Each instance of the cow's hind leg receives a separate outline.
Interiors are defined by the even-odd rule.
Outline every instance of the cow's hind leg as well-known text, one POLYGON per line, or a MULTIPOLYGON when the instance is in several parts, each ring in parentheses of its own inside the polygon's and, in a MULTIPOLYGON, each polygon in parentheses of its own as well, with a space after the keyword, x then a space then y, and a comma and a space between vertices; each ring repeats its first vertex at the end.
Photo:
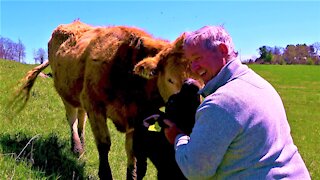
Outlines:
POLYGON ((88 112, 87 110, 89 120, 95 139, 99 155, 99 178, 102 179, 112 180, 112 175, 111 170, 108 159, 108 155, 110 150, 111 145, 111 141, 108 127, 106 123, 106 112, 104 108, 104 106, 97 106, 94 108, 90 107, 88 108, 87 106, 88 112))
POLYGON ((84 109, 80 108, 78 108, 78 132, 82 146, 83 150, 85 149, 85 132, 86 116, 86 111, 84 109))
POLYGON ((73 107, 73 106, 66 102, 64 102, 65 107, 66 111, 66 115, 68 120, 71 131, 71 150, 78 156, 82 155, 84 150, 79 136, 78 129, 78 108, 73 107))

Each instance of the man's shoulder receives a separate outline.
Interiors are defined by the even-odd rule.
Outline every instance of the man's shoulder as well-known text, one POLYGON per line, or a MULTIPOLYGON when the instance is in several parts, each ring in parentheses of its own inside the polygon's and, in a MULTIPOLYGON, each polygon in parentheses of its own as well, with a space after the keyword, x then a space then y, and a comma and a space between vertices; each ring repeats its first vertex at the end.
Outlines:
POLYGON ((243 101, 242 98, 235 89, 233 89, 222 86, 213 93, 207 96, 204 100, 202 104, 202 106, 207 106, 222 110, 223 109, 227 111, 231 111, 235 108, 240 108, 240 103, 243 101))

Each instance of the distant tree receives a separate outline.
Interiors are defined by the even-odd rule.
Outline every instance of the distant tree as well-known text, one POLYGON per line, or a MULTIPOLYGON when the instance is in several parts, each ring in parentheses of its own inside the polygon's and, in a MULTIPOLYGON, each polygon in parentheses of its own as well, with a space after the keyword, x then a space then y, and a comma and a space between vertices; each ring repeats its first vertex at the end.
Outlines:
POLYGON ((310 46, 308 46, 305 44, 299 44, 295 45, 287 45, 287 47, 285 49, 283 56, 287 64, 310 64, 310 60, 312 60, 312 56, 310 53, 310 46))
POLYGON ((316 42, 311 45, 313 49, 315 54, 319 56, 320 56, 320 42, 316 42))
POLYGON ((19 38, 18 43, 16 48, 17 50, 17 54, 18 62, 24 62, 24 59, 26 55, 25 51, 25 47, 23 43, 22 43, 20 39, 19 38))
POLYGON ((297 54, 296 61, 297 59, 297 64, 307 64, 307 59, 311 57, 310 54, 310 47, 305 44, 297 44, 296 47, 297 54))
POLYGON ((0 57, 4 59, 14 60, 14 47, 15 47, 14 43, 11 39, 2 37, 0 39, 0 45, 1 43, 0 47, 1 47, 0 53, 1 51, 1 55, 0 57))
POLYGON ((307 63, 308 64, 313 64, 317 65, 320 64, 320 43, 315 43, 309 46, 309 50, 310 58, 308 58, 307 63))
POLYGON ((38 61, 41 65, 47 58, 47 54, 46 50, 42 49, 44 48, 40 48, 36 51, 35 49, 34 51, 34 55, 35 65, 38 61))
POLYGON ((295 46, 293 45, 287 45, 287 47, 286 47, 283 55, 284 57, 284 61, 285 59, 286 64, 294 64, 295 62, 296 57, 297 55, 296 56, 295 46))
POLYGON ((280 55, 274 54, 273 53, 272 63, 275 64, 285 65, 286 63, 286 62, 281 54, 280 55))
POLYGON ((20 39, 19 39, 18 43, 13 42, 11 39, 3 37, 0 36, 0 58, 11 60, 14 60, 22 63, 25 57, 25 47, 20 39))
POLYGON ((276 46, 272 49, 272 54, 275 55, 282 55, 284 51, 284 48, 276 46))
POLYGON ((258 62, 265 63, 269 63, 269 65, 272 61, 273 56, 272 52, 272 48, 268 46, 263 46, 259 48, 259 51, 260 57, 258 58, 258 62))

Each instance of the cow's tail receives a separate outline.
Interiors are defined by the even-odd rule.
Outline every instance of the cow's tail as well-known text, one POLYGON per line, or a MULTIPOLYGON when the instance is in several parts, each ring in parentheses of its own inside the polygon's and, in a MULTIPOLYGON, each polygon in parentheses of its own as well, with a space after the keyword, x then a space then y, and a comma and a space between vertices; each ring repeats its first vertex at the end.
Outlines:
POLYGON ((30 92, 39 73, 43 70, 48 66, 49 66, 49 61, 47 61, 44 63, 39 65, 27 72, 26 76, 20 80, 21 86, 19 86, 12 99, 9 101, 7 109, 11 113, 16 114, 20 112, 25 106, 28 101, 30 96, 30 92))

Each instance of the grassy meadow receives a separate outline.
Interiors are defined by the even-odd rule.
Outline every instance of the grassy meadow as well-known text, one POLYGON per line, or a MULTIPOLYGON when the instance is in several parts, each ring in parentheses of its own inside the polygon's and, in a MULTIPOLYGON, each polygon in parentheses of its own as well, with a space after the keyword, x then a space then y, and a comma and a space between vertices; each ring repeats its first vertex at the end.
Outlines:
MULTIPOLYGON (((51 78, 46 78, 38 77, 31 94, 30 100, 24 110, 13 118, 6 106, 17 84, 27 71, 34 67, 34 65, 26 65, 11 61, 0 60, 0 168, 0 179, 98 179, 98 155, 89 123, 87 121, 86 132, 86 152, 79 160, 70 152, 70 138, 69 129, 62 102, 53 87, 53 82, 51 78)), ((277 89, 283 99, 294 140, 308 168, 313 179, 320 178, 320 156, 317 154, 320 150, 319 142, 320 130, 320 66, 302 66, 296 65, 288 66, 266 65, 249 65, 252 69, 265 78, 277 89)), ((112 142, 111 151, 109 155, 113 175, 114 179, 120 180, 125 179, 126 171, 126 160, 124 138, 124 134, 117 132, 111 121, 108 121, 112 142)), ((147 174, 145 179, 156 179, 156 171, 153 165, 149 162, 147 174)), ((50 68, 46 68, 45 72, 50 72, 50 68)))

